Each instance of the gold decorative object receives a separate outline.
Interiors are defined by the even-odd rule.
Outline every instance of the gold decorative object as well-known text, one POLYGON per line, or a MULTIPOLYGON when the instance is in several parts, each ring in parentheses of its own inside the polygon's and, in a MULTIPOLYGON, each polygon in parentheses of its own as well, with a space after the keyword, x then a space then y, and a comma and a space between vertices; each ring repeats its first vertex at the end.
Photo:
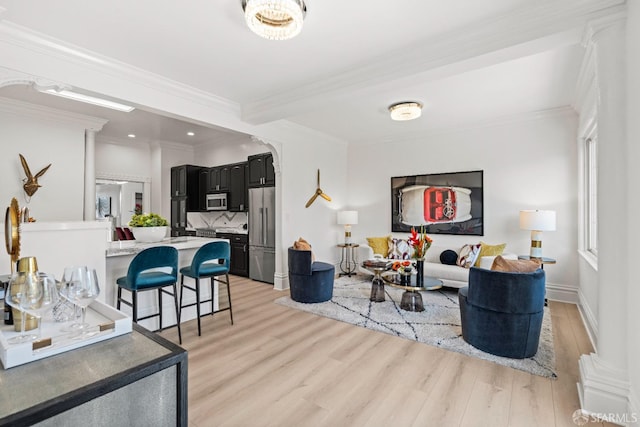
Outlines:
POLYGON ((11 205, 7 208, 5 216, 5 242, 6 250, 11 259, 11 273, 14 274, 14 264, 18 261, 20 252, 20 244, 19 221, 20 211, 17 199, 12 197, 11 205))
POLYGON ((51 164, 48 165, 41 170, 34 176, 32 174, 26 160, 22 154, 19 154, 20 159, 24 170, 27 177, 22 181, 24 182, 23 189, 30 198, 34 194, 41 185, 38 184, 38 178, 45 174, 51 165, 51 164))
POLYGON ((330 202, 331 198, 323 192, 323 191, 320 187, 320 171, 318 168, 317 177, 317 188, 315 193, 309 200, 304 207, 308 208, 316 199, 319 196, 330 202))

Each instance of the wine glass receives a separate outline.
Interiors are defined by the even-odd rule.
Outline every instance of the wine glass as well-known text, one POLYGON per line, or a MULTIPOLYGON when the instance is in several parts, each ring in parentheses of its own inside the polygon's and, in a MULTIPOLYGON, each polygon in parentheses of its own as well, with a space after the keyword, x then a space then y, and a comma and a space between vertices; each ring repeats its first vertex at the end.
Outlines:
POLYGON ((79 329, 82 331, 81 336, 85 336, 90 325, 86 321, 86 310, 93 300, 97 298, 100 292, 98 283, 97 274, 95 269, 91 269, 83 273, 81 277, 74 277, 62 291, 62 295, 70 301, 81 308, 81 320, 79 329))
POLYGON ((43 297, 43 291, 42 282, 36 273, 30 272, 20 272, 14 274, 11 278, 6 291, 5 302, 11 306, 21 311, 21 322, 20 335, 13 337, 8 340, 10 344, 17 344, 35 340, 38 336, 31 334, 26 334, 25 327, 27 312, 30 310, 38 307, 43 297))
POLYGON ((66 289, 71 282, 84 280, 84 279, 88 273, 88 268, 85 266, 73 266, 69 267, 65 267, 64 270, 60 286, 60 293, 63 297, 54 308, 54 317, 57 322, 65 322, 69 320, 74 320, 74 322, 63 328, 63 331, 72 331, 82 329, 83 325, 77 321, 80 316, 79 307, 70 299, 66 297, 66 289))
POLYGON ((38 338, 42 338, 42 323, 44 315, 49 311, 61 300, 56 281, 54 276, 46 273, 39 272, 37 273, 42 291, 42 296, 38 304, 34 305, 27 309, 27 313, 35 315, 38 319, 38 338))

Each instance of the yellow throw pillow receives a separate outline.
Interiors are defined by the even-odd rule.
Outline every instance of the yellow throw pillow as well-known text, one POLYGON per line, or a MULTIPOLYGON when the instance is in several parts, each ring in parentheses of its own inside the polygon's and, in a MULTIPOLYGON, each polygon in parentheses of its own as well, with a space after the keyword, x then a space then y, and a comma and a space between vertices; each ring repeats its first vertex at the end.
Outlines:
POLYGON ((385 258, 387 258, 389 249, 388 241, 391 236, 386 236, 382 237, 367 237, 366 239, 369 245, 372 249, 374 253, 381 255, 385 258))
POLYGON ((540 268, 541 264, 540 261, 534 260, 508 260, 499 255, 495 258, 491 267, 491 270, 495 271, 508 272, 515 272, 524 273, 533 272, 540 268))
POLYGON ((506 243, 501 244, 497 245, 489 245, 483 242, 480 242, 481 247, 480 252, 478 256, 474 265, 479 268, 480 264, 480 259, 484 256, 493 256, 502 255, 503 252, 506 246, 506 243))

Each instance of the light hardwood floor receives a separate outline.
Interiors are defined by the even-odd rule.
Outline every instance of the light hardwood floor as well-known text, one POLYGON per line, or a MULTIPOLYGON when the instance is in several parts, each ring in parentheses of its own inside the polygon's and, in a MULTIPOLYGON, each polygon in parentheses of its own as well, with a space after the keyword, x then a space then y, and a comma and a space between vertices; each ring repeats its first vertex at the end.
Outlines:
MULTIPOLYGON (((577 390, 579 355, 593 351, 576 307, 570 304, 550 302, 554 334, 558 379, 551 380, 477 359, 277 305, 272 301, 288 293, 273 290, 272 286, 232 275, 231 290, 235 325, 231 326, 228 311, 202 318, 202 336, 198 338, 195 320, 182 325, 183 345, 189 356, 189 427, 228 426, 435 426, 439 427, 456 426, 575 426, 571 416, 579 406, 577 390)), ((177 343, 177 331, 173 328, 161 334, 177 343)))

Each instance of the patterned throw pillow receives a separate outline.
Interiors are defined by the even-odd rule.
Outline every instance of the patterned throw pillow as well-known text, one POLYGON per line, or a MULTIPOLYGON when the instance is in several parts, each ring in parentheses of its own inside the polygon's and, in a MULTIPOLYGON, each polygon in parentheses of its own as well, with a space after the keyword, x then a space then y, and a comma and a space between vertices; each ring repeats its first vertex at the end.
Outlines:
POLYGON ((411 258, 411 248, 406 239, 394 238, 390 238, 388 242, 388 259, 396 259, 405 260, 411 258))
POLYGON ((375 255, 376 254, 382 255, 385 259, 388 255, 388 241, 392 236, 385 236, 383 237, 367 237, 366 239, 369 245, 372 249, 375 255))
POLYGON ((457 265, 465 268, 469 268, 474 265, 480 253, 481 245, 479 244, 467 244, 462 247, 459 254, 457 261, 457 265))
POLYGON ((486 256, 493 256, 502 255, 503 252, 506 246, 506 243, 495 245, 489 245, 483 242, 480 242, 481 248, 480 253, 477 257, 475 264, 476 268, 480 266, 480 258, 486 256))

